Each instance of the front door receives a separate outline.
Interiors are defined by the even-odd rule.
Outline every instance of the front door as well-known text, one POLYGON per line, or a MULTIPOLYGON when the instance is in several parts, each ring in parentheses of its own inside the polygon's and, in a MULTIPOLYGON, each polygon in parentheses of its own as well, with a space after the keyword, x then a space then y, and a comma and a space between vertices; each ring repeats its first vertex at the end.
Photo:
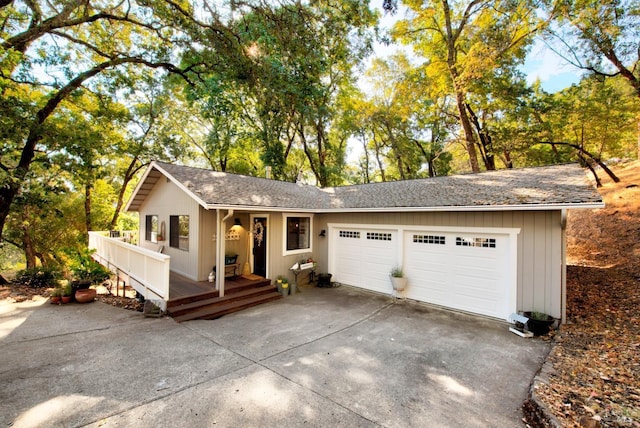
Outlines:
POLYGON ((267 262, 267 217, 254 217, 252 226, 253 238, 253 273, 266 278, 267 262))

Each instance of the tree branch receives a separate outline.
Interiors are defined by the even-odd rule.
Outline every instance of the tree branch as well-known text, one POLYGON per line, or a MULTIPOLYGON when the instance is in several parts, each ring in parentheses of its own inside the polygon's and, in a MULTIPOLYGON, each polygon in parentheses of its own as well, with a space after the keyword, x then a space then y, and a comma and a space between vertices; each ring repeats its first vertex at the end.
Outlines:
POLYGON ((600 158, 592 154, 588 151, 582 147, 576 144, 567 142, 539 141, 538 144, 545 144, 554 146, 556 145, 567 146, 571 147, 575 149, 579 152, 581 159, 585 155, 597 163, 609 176, 617 184, 620 180, 606 165, 600 158))

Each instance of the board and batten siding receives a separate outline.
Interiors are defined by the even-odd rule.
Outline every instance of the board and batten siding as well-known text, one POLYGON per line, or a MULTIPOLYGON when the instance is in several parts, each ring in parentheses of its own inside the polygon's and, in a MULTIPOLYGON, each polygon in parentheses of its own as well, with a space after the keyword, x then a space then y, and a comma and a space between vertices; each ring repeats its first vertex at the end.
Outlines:
POLYGON ((149 250, 156 251, 163 247, 163 253, 171 256, 171 270, 193 280, 197 280, 199 240, 200 215, 200 206, 174 183, 167 179, 161 178, 157 182, 151 192, 140 207, 139 236, 139 245, 149 250), (170 219, 171 215, 189 215, 189 250, 184 250, 170 247, 169 243, 170 227, 170 219), (158 215, 158 225, 165 224, 165 232, 164 241, 155 243, 145 240, 145 219, 147 215, 158 215))
MULTIPOLYGON (((200 207, 200 239, 198 281, 204 281, 208 280, 208 276, 212 269, 216 264, 216 253, 217 243, 216 228, 217 214, 216 210, 207 210, 200 207)), ((237 255, 237 259, 236 263, 240 265, 237 271, 241 272, 250 255, 248 253, 248 248, 250 240, 250 230, 251 224, 250 213, 237 211, 233 215, 226 220, 222 231, 225 235, 234 225, 234 219, 239 219, 242 226, 236 229, 239 235, 239 239, 225 240, 225 255, 237 255)), ((223 218, 230 212, 226 209, 222 209, 220 213, 220 218, 223 218)), ((273 255, 269 254, 269 261, 273 255)), ((268 244, 271 249, 271 245, 268 239, 268 244)), ((272 232, 268 229, 269 234, 272 232)))
POLYGON ((560 209, 552 211, 507 211, 485 212, 438 212, 354 213, 319 214, 314 217, 314 229, 316 233, 314 241, 314 255, 317 259, 319 271, 326 271, 329 263, 328 244, 328 223, 349 224, 376 224, 406 226, 428 226, 512 228, 519 228, 517 251, 517 310, 527 311, 532 310, 544 312, 561 319, 562 314, 563 242, 562 215, 560 209), (317 233, 323 229, 327 230, 327 238, 318 237, 317 233))

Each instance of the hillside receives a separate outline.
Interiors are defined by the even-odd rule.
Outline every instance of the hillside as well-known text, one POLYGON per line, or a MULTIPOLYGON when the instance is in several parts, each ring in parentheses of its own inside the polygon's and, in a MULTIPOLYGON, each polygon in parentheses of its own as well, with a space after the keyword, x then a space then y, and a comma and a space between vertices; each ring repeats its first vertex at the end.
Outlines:
POLYGON ((604 185, 600 190, 607 208, 596 210, 584 210, 569 212, 568 223, 567 322, 554 338, 554 347, 549 357, 556 373, 550 377, 550 384, 538 390, 538 395, 564 426, 609 427, 640 427, 640 162, 636 161, 612 168, 622 182, 614 183, 602 174, 604 185))

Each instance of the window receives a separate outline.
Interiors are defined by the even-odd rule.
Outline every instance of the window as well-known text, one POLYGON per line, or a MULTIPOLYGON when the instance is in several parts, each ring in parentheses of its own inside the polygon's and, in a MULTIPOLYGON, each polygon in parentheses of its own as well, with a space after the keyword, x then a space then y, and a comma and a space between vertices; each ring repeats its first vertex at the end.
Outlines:
POLYGON ((415 243, 434 244, 440 245, 444 245, 446 244, 446 240, 445 236, 429 235, 413 235, 413 242, 415 243))
POLYGON ((352 238, 359 239, 360 237, 360 232, 358 231, 354 231, 340 230, 339 233, 339 237, 346 238, 352 238))
POLYGON ((284 215, 286 235, 285 240, 285 254, 292 254, 308 252, 310 251, 312 242, 311 243, 312 216, 290 216, 284 215))
POLYGON ((146 215, 145 222, 145 240, 150 242, 157 243, 158 225, 158 215, 146 215))
POLYGON ((482 238, 460 237, 456 237, 456 245, 459 246, 471 247, 492 248, 496 248, 496 239, 492 238, 482 238))
POLYGON ((374 240, 391 241, 392 239, 392 235, 391 233, 371 232, 367 232, 366 237, 367 240, 374 240))
POLYGON ((170 216, 170 247, 176 248, 188 251, 189 247, 189 215, 180 215, 178 216, 170 216))

